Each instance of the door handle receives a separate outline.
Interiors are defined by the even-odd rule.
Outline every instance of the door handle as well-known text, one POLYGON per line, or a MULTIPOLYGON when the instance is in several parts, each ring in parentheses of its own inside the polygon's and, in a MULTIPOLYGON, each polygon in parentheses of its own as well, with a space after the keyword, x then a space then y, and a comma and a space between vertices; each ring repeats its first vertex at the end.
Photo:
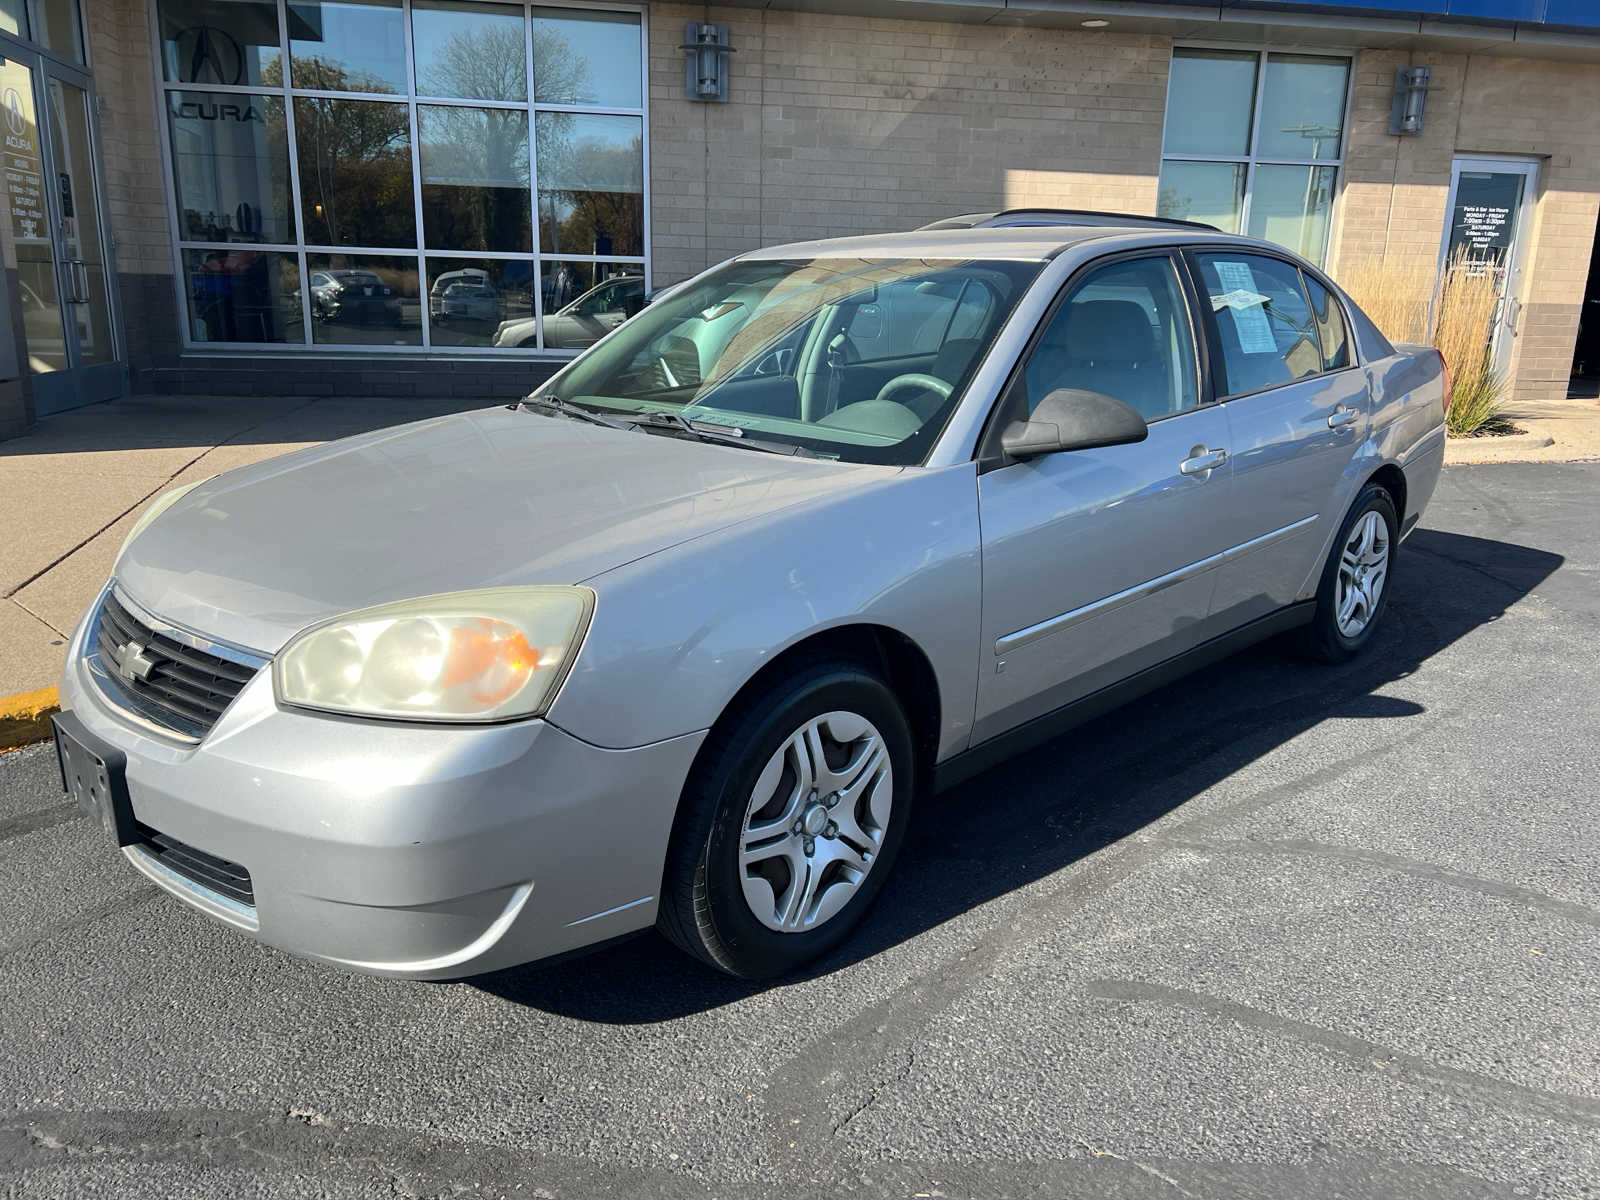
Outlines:
POLYGON ((1196 453, 1192 452, 1192 456, 1180 462, 1179 471, 1186 476, 1197 476, 1203 479, 1214 469, 1226 461, 1227 453, 1225 449, 1207 450, 1203 447, 1195 447, 1196 453))
POLYGON ((1351 425, 1357 420, 1359 415, 1357 411, 1340 405, 1327 418, 1327 424, 1330 429, 1338 429, 1351 425))

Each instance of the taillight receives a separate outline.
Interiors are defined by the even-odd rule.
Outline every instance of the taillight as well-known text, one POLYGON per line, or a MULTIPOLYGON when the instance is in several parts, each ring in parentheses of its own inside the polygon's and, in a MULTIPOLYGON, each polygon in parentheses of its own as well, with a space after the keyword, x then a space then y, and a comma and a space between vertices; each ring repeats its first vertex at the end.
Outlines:
POLYGON ((1448 413, 1452 399, 1450 373, 1448 364, 1443 354, 1435 348, 1435 353, 1439 360, 1440 371, 1444 390, 1444 411, 1448 413))

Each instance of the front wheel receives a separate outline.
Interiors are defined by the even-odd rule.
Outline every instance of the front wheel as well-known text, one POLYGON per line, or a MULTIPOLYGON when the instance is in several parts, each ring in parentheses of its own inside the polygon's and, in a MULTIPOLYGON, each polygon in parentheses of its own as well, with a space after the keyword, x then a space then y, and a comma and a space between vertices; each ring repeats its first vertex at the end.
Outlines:
POLYGON ((1334 542, 1319 585, 1314 616, 1304 635, 1306 648, 1313 658, 1330 663, 1344 662, 1362 650, 1371 639, 1387 605, 1398 533, 1398 517, 1389 491, 1375 484, 1368 484, 1358 496, 1334 542))
POLYGON ((712 734, 686 785, 668 860, 659 924, 666 936, 690 954, 737 977, 765 978, 783 974, 839 945, 864 914, 884 882, 905 832, 914 788, 912 737, 903 710, 883 682, 854 664, 839 662, 805 668, 729 716, 712 734))

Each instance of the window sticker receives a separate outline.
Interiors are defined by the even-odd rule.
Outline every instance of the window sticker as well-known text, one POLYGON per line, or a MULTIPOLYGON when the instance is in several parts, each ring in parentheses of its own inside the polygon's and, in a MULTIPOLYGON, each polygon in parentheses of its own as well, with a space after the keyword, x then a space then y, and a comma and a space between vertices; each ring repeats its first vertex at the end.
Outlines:
POLYGON ((1215 312, 1224 307, 1231 309, 1241 351, 1247 354, 1277 353, 1278 349, 1265 309, 1269 297, 1256 290, 1254 278, 1247 263, 1211 260, 1222 288, 1229 289, 1221 295, 1211 297, 1215 312))

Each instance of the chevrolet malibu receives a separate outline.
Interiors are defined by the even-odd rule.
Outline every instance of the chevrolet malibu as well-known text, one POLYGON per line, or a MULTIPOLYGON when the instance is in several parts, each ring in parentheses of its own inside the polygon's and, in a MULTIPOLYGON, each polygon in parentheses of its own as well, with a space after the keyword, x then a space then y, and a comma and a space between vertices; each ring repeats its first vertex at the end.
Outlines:
POLYGON ((1431 495, 1441 468, 1447 383, 1436 351, 1392 344, 1322 272, 1277 248, 1180 222, 1034 218, 777 247, 741 256, 672 290, 516 404, 407 425, 302 451, 165 493, 142 515, 72 642, 56 735, 64 782, 136 869, 188 904, 267 943, 344 968, 415 978, 459 978, 574 950, 652 926, 710 966, 745 977, 777 976, 841 943, 882 890, 920 797, 1256 639, 1292 632, 1312 658, 1339 662, 1367 648, 1384 618, 1398 549, 1431 495))

